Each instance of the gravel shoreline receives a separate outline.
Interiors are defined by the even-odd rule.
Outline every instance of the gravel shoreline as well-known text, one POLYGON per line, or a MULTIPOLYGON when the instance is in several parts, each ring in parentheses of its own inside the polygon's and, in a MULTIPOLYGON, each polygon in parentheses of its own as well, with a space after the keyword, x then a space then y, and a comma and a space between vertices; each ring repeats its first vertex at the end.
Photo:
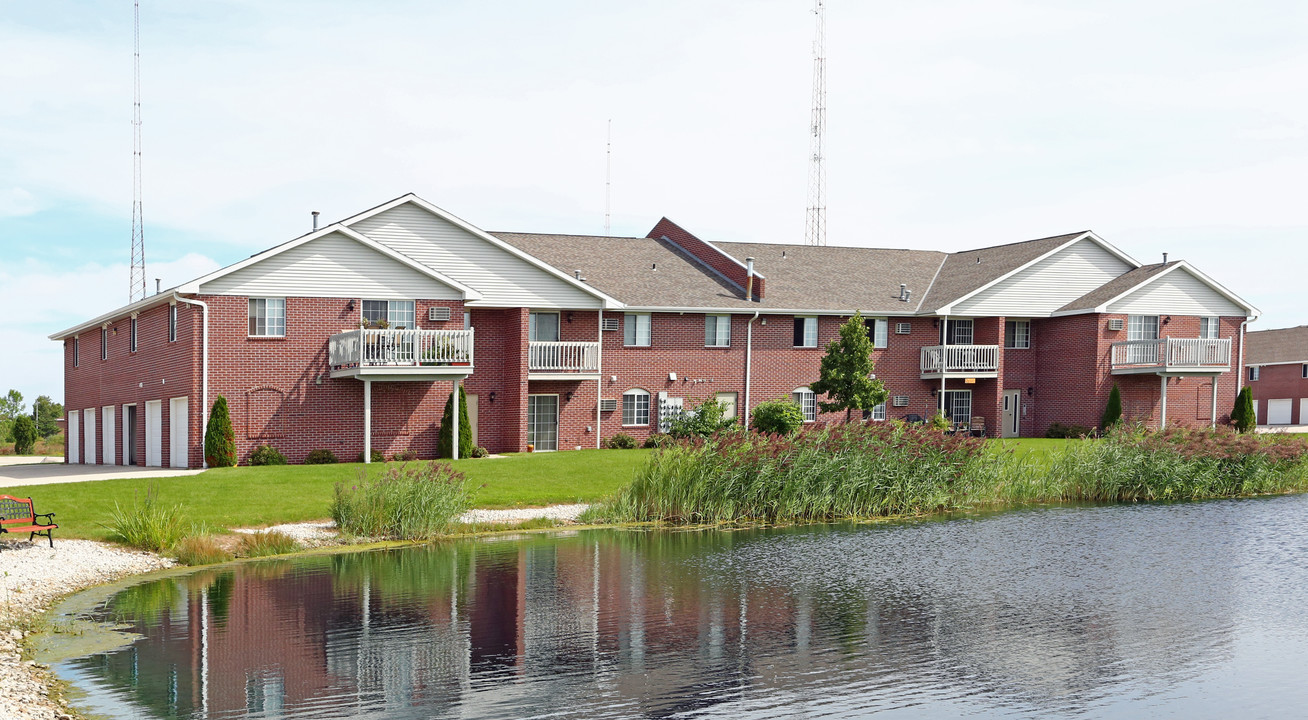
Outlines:
MULTIPOLYGON (((49 696, 55 679, 47 668, 22 659, 24 629, 57 600, 74 592, 129 576, 171 567, 175 564, 171 559, 102 542, 64 539, 56 541, 53 550, 44 542, 0 541, 0 719, 58 720, 74 717, 69 708, 49 696)), ((563 521, 574 521, 589 506, 579 504, 506 510, 470 510, 459 518, 464 523, 510 523, 545 517, 563 521)), ((340 544, 335 527, 330 521, 325 523, 295 523, 257 529, 240 529, 235 532, 282 531, 309 548, 340 544)))

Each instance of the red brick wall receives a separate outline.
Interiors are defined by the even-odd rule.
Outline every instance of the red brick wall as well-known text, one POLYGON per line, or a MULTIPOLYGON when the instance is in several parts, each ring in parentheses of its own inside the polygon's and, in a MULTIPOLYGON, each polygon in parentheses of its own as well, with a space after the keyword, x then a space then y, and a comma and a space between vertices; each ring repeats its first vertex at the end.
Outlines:
MULTIPOLYGON (((736 258, 736 263, 719 249, 701 240, 666 218, 662 218, 648 234, 649 238, 667 238, 689 253, 733 282, 738 284, 742 289, 748 287, 747 268, 742 266, 745 258, 736 258)), ((752 299, 763 299, 765 279, 756 273, 754 278, 752 299)))
POLYGON ((528 311, 524 308, 496 310, 478 308, 471 311, 472 322, 475 333, 474 373, 468 378, 466 393, 478 395, 478 443, 492 452, 525 452, 526 435, 528 311), (489 399, 493 391, 495 400, 489 399))
POLYGON ((1253 395, 1259 423, 1266 424, 1268 417, 1267 401, 1273 399, 1292 399, 1291 424, 1308 424, 1308 418, 1301 414, 1300 398, 1308 398, 1308 380, 1302 377, 1302 364, 1294 364, 1261 366, 1259 381, 1246 381, 1253 395))

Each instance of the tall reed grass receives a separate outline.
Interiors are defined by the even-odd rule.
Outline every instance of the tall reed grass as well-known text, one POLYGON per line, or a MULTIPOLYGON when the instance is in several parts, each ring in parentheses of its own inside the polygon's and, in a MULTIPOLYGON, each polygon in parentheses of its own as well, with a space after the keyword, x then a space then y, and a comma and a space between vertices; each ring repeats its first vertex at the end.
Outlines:
POLYGON ((415 462, 388 466, 384 473, 372 479, 361 470, 356 484, 348 487, 341 483, 336 484, 331 514, 340 529, 352 535, 401 539, 426 539, 445 531, 470 505, 470 495, 465 476, 446 462, 415 462))
POLYGON ((148 485, 143 496, 134 496, 133 503, 125 507, 116 503, 107 527, 111 532, 111 539, 136 548, 156 552, 168 551, 181 540, 195 532, 192 526, 185 518, 180 505, 167 506, 160 501, 154 485, 148 485))
POLYGON ((944 436, 926 428, 889 423, 884 425, 837 425, 815 428, 793 437, 767 436, 740 431, 723 433, 703 441, 682 443, 655 453, 613 501, 589 513, 588 520, 661 521, 680 523, 756 522, 796 522, 920 514, 961 509, 1062 501, 1118 502, 1226 497, 1308 490, 1308 444, 1301 440, 1236 434, 1228 430, 1170 430, 1160 433, 1125 427, 1100 440, 1073 441, 1051 453, 1018 455, 976 439, 944 436))

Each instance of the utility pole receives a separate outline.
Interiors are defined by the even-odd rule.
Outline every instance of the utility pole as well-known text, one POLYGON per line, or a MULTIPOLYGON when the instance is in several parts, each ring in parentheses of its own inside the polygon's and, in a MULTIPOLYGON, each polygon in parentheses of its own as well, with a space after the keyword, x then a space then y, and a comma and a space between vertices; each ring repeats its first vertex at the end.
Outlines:
POLYGON ((826 175, 823 163, 826 119, 825 44, 824 0, 815 0, 816 30, 813 46, 813 72, 810 151, 810 167, 808 185, 808 201, 805 236, 807 245, 825 246, 827 242, 827 232, 825 194, 826 175))
POLYGON ((146 295, 145 251, 143 226, 141 169, 142 165, 140 68, 139 31, 139 0, 134 3, 134 84, 133 127, 134 142, 133 163, 133 189, 131 263, 129 287, 129 303, 144 299, 146 295))

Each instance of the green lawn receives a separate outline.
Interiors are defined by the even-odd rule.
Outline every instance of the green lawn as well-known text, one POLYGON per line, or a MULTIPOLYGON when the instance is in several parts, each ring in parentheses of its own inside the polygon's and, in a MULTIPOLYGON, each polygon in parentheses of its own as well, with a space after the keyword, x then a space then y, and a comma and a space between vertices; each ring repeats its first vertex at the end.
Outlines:
MULTIPOLYGON (((254 526, 327 518, 335 482, 355 482, 364 466, 360 464, 335 465, 246 467, 213 469, 198 475, 154 480, 122 479, 0 489, 0 493, 34 498, 37 511, 55 511, 60 536, 102 539, 108 535, 104 527, 117 504, 131 506, 152 482, 163 504, 180 504, 190 520, 215 528, 254 526)), ((453 465, 467 475, 473 488, 473 507, 496 508, 599 501, 627 483, 650 450, 585 450, 553 453, 517 454, 502 458, 460 460, 453 465)), ((373 463, 368 470, 375 474, 387 466, 373 463)))

